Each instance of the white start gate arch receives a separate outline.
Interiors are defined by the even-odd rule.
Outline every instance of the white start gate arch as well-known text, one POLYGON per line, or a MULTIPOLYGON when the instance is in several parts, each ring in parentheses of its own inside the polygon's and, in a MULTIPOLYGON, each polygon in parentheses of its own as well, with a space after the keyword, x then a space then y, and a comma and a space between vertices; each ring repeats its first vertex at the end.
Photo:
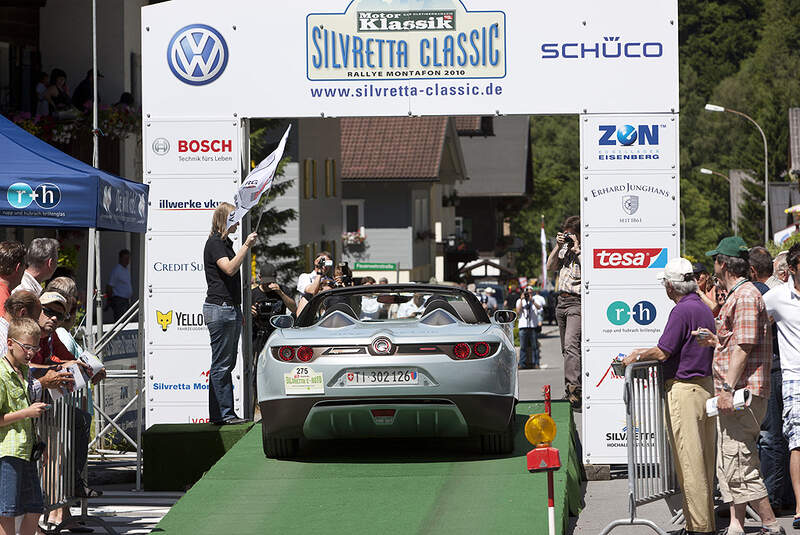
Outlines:
MULTIPOLYGON (((580 116, 583 294, 584 463, 625 463, 625 418, 620 379, 609 368, 612 358, 658 339, 671 306, 655 278, 656 269, 679 253, 678 102, 678 33, 676 0, 521 2, 514 0, 308 0, 289 3, 258 0, 174 0, 142 9, 142 49, 145 181, 151 186, 150 218, 146 243, 146 296, 144 301, 147 423, 206 421, 210 349, 201 311, 205 295, 202 252, 212 211, 219 201, 231 200, 249 160, 246 118, 438 115, 576 114, 580 116)), ((247 381, 239 357, 235 377, 236 410, 242 415, 247 381)))

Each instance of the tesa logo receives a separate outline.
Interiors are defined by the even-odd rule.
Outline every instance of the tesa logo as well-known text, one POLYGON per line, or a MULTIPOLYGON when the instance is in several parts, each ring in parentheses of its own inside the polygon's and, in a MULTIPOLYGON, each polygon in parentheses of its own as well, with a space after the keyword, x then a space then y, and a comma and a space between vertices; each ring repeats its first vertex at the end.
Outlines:
POLYGON ((594 269, 646 268, 663 268, 666 266, 668 253, 667 248, 618 248, 613 249, 594 249, 593 262, 594 269))
POLYGON ((178 152, 190 152, 195 153, 200 152, 204 153, 211 152, 232 152, 232 140, 178 140, 178 152))

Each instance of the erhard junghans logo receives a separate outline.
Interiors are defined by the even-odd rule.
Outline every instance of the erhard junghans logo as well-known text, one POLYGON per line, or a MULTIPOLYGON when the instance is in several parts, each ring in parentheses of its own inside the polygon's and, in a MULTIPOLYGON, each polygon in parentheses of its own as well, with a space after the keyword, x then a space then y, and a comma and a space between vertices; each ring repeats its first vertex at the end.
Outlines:
MULTIPOLYGON (((313 81, 355 80, 360 81, 435 79, 503 78, 506 74, 505 12, 499 11, 469 12, 459 0, 425 0, 423 9, 402 9, 410 4, 419 3, 397 0, 354 0, 344 13, 311 13, 307 15, 307 78, 313 81)), ((409 86, 409 97, 416 87, 409 86)))
POLYGON ((185 313, 171 310, 164 312, 156 310, 156 320, 162 331, 167 332, 173 324, 178 331, 196 331, 205 329, 204 319, 202 313, 185 313))

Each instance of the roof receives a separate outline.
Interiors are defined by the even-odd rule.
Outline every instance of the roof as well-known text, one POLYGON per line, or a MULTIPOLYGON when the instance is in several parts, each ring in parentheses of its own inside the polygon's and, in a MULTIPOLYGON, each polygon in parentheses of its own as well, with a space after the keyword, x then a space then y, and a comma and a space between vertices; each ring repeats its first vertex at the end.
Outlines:
POLYGON ((789 141, 790 173, 796 175, 800 175, 800 108, 789 108, 789 141))
POLYGON ((471 179, 457 187, 459 197, 497 197, 522 196, 531 191, 532 186, 532 172, 530 164, 529 116, 504 116, 493 118, 494 137, 461 137, 460 140, 466 165, 467 174, 471 179))
POLYGON ((481 116, 456 116, 454 117, 456 129, 460 135, 472 135, 481 133, 481 116))
POLYGON ((342 167, 341 174, 343 180, 386 179, 438 180, 449 119, 449 117, 385 117, 341 118, 341 147, 342 167))

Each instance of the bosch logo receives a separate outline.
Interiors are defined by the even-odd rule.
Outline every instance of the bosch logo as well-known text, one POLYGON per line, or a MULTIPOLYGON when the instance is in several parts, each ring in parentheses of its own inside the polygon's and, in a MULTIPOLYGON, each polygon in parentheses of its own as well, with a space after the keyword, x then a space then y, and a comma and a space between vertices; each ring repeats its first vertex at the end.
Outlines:
POLYGON ((184 27, 177 31, 172 38, 167 48, 167 62, 173 74, 181 81, 190 85, 204 85, 213 82, 224 72, 228 59, 228 47, 222 36, 216 29, 204 24, 193 24, 184 27))
POLYGON ((57 185, 50 183, 44 183, 32 188, 29 184, 22 182, 11 184, 7 191, 7 201, 13 208, 24 209, 28 207, 35 202, 37 206, 42 209, 49 210, 54 208, 60 203, 61 197, 61 193, 60 189, 57 185))
POLYGON ((232 140, 178 140, 178 153, 184 153, 188 152, 193 153, 205 153, 212 152, 216 153, 225 152, 232 152, 232 140))
POLYGON ((613 125, 599 125, 599 131, 600 135, 599 142, 599 146, 615 146, 619 145, 628 147, 638 143, 639 146, 650 145, 659 145, 659 133, 660 125, 639 125, 635 127, 632 125, 627 124, 620 127, 613 125))
POLYGON ((650 301, 640 301, 631 307, 626 303, 622 301, 615 301, 608 306, 606 314, 608 319, 613 325, 620 326, 628 323, 631 319, 639 325, 650 325, 656 318, 657 312, 655 307, 650 301))
POLYGON ((668 254, 667 248, 616 248, 612 249, 593 249, 593 267, 596 269, 657 268, 663 268, 666 266, 668 254))
POLYGON ((162 156, 167 154, 170 149, 170 145, 168 140, 164 138, 158 138, 153 141, 152 148, 153 152, 158 155, 162 156))

